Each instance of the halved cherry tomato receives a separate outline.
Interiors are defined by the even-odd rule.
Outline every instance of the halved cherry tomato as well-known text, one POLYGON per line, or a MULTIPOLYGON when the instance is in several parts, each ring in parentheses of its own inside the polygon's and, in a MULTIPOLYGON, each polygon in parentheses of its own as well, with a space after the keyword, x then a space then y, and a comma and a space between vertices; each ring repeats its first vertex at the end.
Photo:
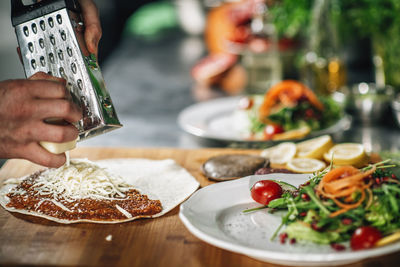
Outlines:
POLYGON ((251 197, 257 202, 264 205, 268 205, 270 201, 281 197, 282 193, 282 189, 280 185, 277 183, 273 181, 269 180, 262 180, 257 182, 256 182, 251 189, 251 197))
POLYGON ((371 226, 364 226, 356 229, 351 238, 350 243, 352 249, 355 250, 367 249, 373 247, 378 240, 382 238, 382 236, 380 232, 375 228, 371 226))
POLYGON ((274 124, 267 124, 264 130, 264 135, 265 139, 271 139, 275 134, 284 132, 284 130, 280 125, 274 124))

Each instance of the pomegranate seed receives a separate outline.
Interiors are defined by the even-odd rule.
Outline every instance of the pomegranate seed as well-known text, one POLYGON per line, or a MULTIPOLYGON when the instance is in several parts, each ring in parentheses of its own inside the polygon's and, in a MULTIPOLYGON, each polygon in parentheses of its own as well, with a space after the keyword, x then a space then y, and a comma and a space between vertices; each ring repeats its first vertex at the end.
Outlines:
POLYGON ((376 185, 377 183, 379 185, 381 182, 379 178, 375 178, 376 185))
POLYGON ((395 174, 393 174, 390 176, 394 179, 396 179, 397 178, 395 174))
POLYGON ((321 228, 317 226, 317 222, 312 222, 311 224, 311 228, 316 231, 320 231, 321 229, 321 228))
POLYGON ((291 238, 293 239, 290 239, 290 244, 295 244, 296 243, 296 239, 295 238, 291 238))
POLYGON ((384 181, 388 181, 389 179, 389 177, 383 177, 382 180, 384 181))
POLYGON ((288 238, 288 234, 286 233, 282 233, 279 235, 280 241, 280 243, 283 244, 285 243, 287 238, 288 238))
POLYGON ((348 218, 344 218, 340 221, 345 225, 350 225, 352 223, 352 219, 348 218))
POLYGON ((311 198, 307 195, 309 194, 303 193, 302 192, 301 198, 304 200, 309 201, 310 199, 311 198))
POLYGON ((302 212, 299 214, 301 217, 305 217, 307 213, 308 212, 302 212))
POLYGON ((346 249, 346 247, 344 245, 336 243, 331 243, 331 247, 337 251, 342 251, 346 249))

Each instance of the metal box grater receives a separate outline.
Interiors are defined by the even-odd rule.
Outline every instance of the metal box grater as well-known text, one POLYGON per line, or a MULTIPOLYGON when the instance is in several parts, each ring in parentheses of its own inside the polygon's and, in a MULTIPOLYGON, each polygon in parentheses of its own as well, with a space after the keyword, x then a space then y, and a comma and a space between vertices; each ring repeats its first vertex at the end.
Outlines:
POLYGON ((83 36, 84 26, 80 14, 80 6, 76 0, 49 0, 35 1, 31 4, 25 5, 22 0, 11 0, 12 10, 12 23, 14 27, 20 49, 26 76, 29 77, 37 72, 42 71, 54 76, 65 78, 67 82, 67 87, 71 94, 73 101, 82 107, 83 113, 83 118, 76 126, 79 131, 79 141, 121 127, 109 94, 105 86, 103 78, 95 57, 88 52, 83 36))

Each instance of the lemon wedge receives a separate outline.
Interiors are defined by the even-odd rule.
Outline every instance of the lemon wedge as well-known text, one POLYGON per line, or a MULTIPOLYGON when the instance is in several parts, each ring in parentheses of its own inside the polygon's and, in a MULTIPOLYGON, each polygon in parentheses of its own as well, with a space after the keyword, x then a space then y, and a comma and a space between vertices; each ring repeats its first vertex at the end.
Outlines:
POLYGON ((310 133, 311 132, 311 128, 307 126, 304 126, 297 129, 286 131, 282 133, 275 134, 273 135, 272 140, 277 140, 275 141, 284 140, 299 139, 304 137, 310 133))
POLYGON ((290 142, 285 142, 278 145, 269 148, 264 150, 261 152, 261 156, 268 158, 270 160, 271 164, 285 164, 289 161, 295 156, 296 152, 296 146, 294 143, 290 142))
POLYGON ((323 170, 326 166, 326 165, 323 161, 315 159, 307 158, 292 158, 286 165, 287 169, 291 170, 291 171, 299 173, 312 173, 323 170))
POLYGON ((309 158, 322 159, 324 154, 325 153, 334 145, 332 139, 329 135, 325 135, 318 137, 301 142, 296 144, 297 150, 297 157, 302 158, 309 158))
POLYGON ((388 236, 384 237, 376 242, 375 245, 376 246, 378 247, 386 245, 394 242, 400 240, 400 231, 398 231, 388 236))
POLYGON ((343 144, 338 144, 332 147, 328 152, 324 154, 324 158, 326 162, 331 162, 332 159, 334 165, 352 165, 356 167, 360 167, 366 164, 368 159, 367 155, 364 148, 362 144, 354 143, 341 143, 343 144))

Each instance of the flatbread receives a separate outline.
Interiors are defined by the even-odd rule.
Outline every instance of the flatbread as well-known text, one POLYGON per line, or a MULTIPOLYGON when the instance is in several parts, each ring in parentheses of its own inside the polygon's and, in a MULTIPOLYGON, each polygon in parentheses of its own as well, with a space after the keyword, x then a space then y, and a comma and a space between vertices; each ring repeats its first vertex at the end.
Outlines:
POLYGON ((137 159, 110 159, 98 161, 96 163, 110 172, 123 178, 125 182, 131 185, 142 194, 147 196, 151 199, 160 200, 162 207, 162 211, 154 215, 148 216, 143 215, 129 218, 109 221, 110 220, 97 220, 83 219, 69 220, 57 218, 34 211, 23 210, 5 206, 10 202, 7 196, 11 188, 15 187, 24 179, 30 175, 17 178, 8 179, 6 183, 0 188, 0 203, 7 211, 14 212, 41 217, 56 222, 66 224, 83 222, 100 223, 118 223, 130 221, 140 218, 151 217, 159 217, 167 213, 189 197, 200 186, 195 178, 181 166, 171 159, 161 160, 137 159))

